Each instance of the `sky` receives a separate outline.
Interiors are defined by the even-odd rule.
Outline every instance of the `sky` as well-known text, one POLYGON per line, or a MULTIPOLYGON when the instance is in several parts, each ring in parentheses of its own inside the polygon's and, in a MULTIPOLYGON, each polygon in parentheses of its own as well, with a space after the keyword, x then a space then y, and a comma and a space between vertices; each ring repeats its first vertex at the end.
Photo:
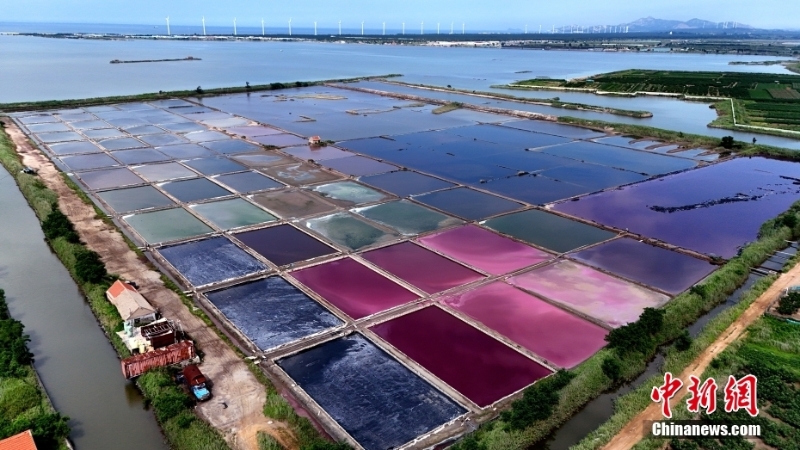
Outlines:
POLYGON ((208 25, 228 25, 235 17, 240 26, 260 26, 262 17, 268 27, 283 26, 291 18, 295 27, 312 27, 315 20, 320 27, 335 28, 340 19, 344 27, 359 27, 362 20, 368 28, 379 28, 384 21, 388 29, 398 29, 404 21, 407 27, 418 26, 423 21, 433 28, 438 21, 444 25, 465 23, 471 30, 499 30, 520 29, 526 25, 533 29, 542 24, 545 29, 553 26, 619 24, 650 16, 661 19, 687 20, 697 18, 718 22, 726 21, 743 23, 760 28, 800 28, 796 0, 760 0, 756 3, 733 0, 556 0, 297 0, 293 1, 259 0, 21 0, 3 2, 0 22, 99 23, 122 24, 163 24, 167 15, 175 26, 198 24, 204 15, 208 25))

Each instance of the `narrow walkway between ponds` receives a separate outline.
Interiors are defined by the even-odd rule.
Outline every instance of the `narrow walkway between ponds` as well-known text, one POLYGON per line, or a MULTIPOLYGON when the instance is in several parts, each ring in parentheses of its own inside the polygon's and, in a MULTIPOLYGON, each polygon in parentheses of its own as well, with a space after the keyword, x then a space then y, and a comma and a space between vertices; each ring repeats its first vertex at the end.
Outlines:
MULTIPOLYGON (((82 240, 92 250, 100 254, 109 272, 136 282, 140 291, 164 316, 178 321, 181 327, 195 342, 204 354, 202 370, 213 382, 213 399, 196 407, 196 412, 220 432, 233 448, 243 450, 258 450, 256 431, 264 431, 272 435, 290 450, 297 445, 293 442, 287 442, 286 435, 290 433, 283 424, 269 420, 262 414, 266 397, 265 388, 250 371, 244 361, 210 328, 184 305, 176 294, 164 286, 159 273, 153 270, 129 248, 119 231, 97 218, 93 207, 83 202, 65 182, 60 172, 40 150, 34 147, 18 127, 8 119, 6 131, 14 142, 24 165, 35 168, 43 182, 59 195, 59 207, 72 221, 82 240)), ((121 372, 115 376, 123 377, 121 372)))
MULTIPOLYGON (((707 348, 677 377, 682 380, 687 380, 693 375, 700 378, 712 360, 732 343, 741 337, 747 328, 764 314, 775 299, 788 287, 795 284, 800 284, 800 263, 788 272, 782 275, 760 296, 748 307, 737 320, 733 323, 707 348)), ((652 403, 643 411, 630 420, 602 449, 607 450, 626 450, 631 448, 639 442, 645 435, 645 421, 663 420, 660 403, 652 403)), ((683 401, 688 392, 687 387, 689 383, 684 383, 684 385, 672 399, 670 403, 676 409, 683 401)))

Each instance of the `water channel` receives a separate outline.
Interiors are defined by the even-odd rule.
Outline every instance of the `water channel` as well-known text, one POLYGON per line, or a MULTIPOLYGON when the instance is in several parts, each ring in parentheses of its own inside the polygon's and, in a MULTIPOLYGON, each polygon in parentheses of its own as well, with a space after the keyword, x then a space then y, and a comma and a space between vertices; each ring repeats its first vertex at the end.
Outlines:
POLYGON ((5 290, 12 317, 23 322, 27 334, 31 337, 30 348, 35 358, 35 367, 56 409, 70 418, 71 433, 70 438, 77 450, 159 450, 168 448, 152 412, 145 410, 143 398, 134 385, 123 378, 117 355, 99 326, 88 305, 67 271, 46 244, 37 219, 7 171, 0 165, 0 273, 0 287, 5 290))

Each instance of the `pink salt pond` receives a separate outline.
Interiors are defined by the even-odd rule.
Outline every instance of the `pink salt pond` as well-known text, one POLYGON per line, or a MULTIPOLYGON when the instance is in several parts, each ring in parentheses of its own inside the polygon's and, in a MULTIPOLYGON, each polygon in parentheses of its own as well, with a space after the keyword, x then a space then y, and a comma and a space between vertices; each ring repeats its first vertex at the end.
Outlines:
POLYGON ((418 241, 427 247, 438 251, 452 258, 463 262, 493 275, 499 275, 510 272, 551 259, 552 255, 540 250, 499 235, 483 228, 473 225, 468 225, 463 227, 449 230, 422 238, 418 241))
POLYGON ((487 406, 509 395, 550 374, 550 370, 454 316, 437 307, 429 307, 371 327, 372 331, 481 407, 487 406))
POLYGON ((417 295, 349 257, 299 270, 292 273, 294 277, 354 319, 358 319, 415 300, 417 295))
POLYGON ((495 282, 476 289, 442 299, 442 303, 471 317, 541 357, 545 360, 559 367, 572 368, 589 357, 605 345, 604 339, 607 333, 604 328, 576 316, 533 296, 502 282, 495 282))
POLYGON ((670 300, 667 296, 621 280, 586 266, 565 260, 509 278, 510 283, 573 309, 588 316, 599 320, 613 327, 618 327, 637 320, 642 311, 647 307, 658 307, 670 300))
POLYGON ((402 243, 367 252, 361 255, 367 260, 424 291, 430 294, 442 291, 483 278, 481 274, 411 242, 402 243))

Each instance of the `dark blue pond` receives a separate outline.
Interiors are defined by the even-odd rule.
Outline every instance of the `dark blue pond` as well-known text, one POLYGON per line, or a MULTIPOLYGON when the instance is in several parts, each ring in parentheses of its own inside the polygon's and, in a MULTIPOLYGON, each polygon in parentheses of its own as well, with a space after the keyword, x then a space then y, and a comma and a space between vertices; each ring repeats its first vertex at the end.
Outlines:
POLYGON ((323 344, 279 361, 278 365, 284 370, 353 437, 367 450, 384 450, 400 446, 417 437, 467 412, 358 333, 323 344))
POLYGON ((444 191, 440 191, 415 197, 413 198, 422 203, 469 220, 479 220, 487 217, 521 208, 524 205, 488 194, 463 187, 444 191))
POLYGON ((362 182, 399 196, 404 197, 411 195, 419 194, 454 186, 454 184, 443 180, 421 174, 411 171, 397 171, 384 174, 363 177, 359 179, 362 182))
POLYGON ((162 256, 166 259, 191 283, 196 286, 200 286, 246 275, 268 269, 265 265, 249 254, 235 245, 223 236, 159 249, 162 256))
POLYGON ((264 279, 205 294, 208 298, 230 321, 261 349, 265 350, 341 325, 343 322, 301 291, 280 277, 271 277, 264 279))

